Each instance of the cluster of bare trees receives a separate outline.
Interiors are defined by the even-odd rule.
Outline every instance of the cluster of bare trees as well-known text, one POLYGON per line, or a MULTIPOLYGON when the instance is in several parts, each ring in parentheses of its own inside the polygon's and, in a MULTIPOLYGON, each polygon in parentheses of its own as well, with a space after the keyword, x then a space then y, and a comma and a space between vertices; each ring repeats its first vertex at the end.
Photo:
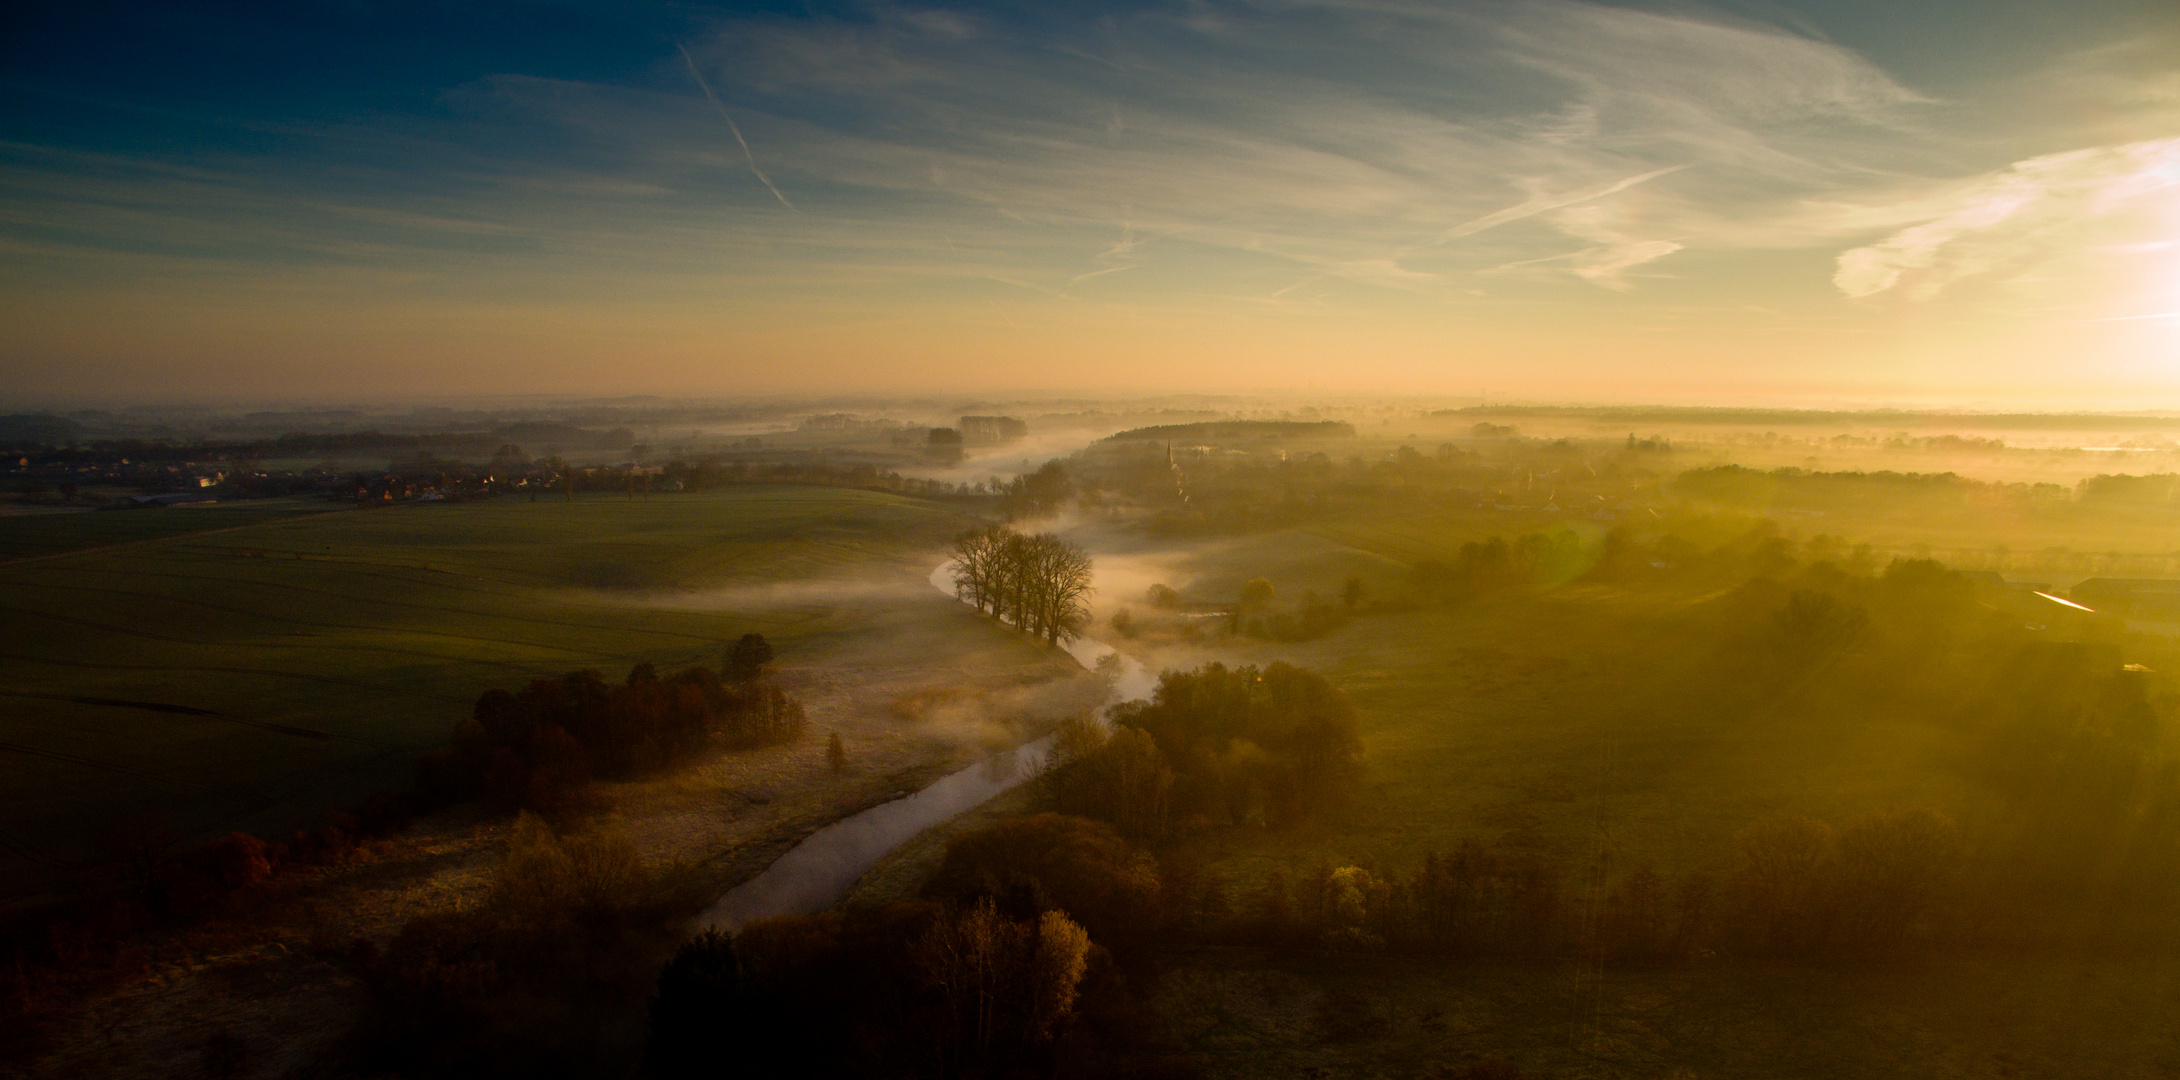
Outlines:
POLYGON ((1087 598, 1092 590, 1092 563, 1087 551, 1050 533, 1025 535, 1003 526, 985 526, 958 536, 954 551, 954 577, 958 597, 979 609, 1053 643, 1077 636, 1088 619, 1087 598))

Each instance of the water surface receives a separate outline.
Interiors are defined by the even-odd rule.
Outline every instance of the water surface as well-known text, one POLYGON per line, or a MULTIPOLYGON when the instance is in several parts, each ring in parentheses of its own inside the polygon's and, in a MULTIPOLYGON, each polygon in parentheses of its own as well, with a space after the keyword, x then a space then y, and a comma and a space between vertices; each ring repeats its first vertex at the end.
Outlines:
MULTIPOLYGON (((817 912, 832 906, 882 858, 919 833, 971 809, 1036 775, 1050 750, 1053 739, 1049 736, 992 756, 949 775, 911 795, 869 809, 816 831, 755 877, 730 891, 698 919, 700 928, 732 930, 752 920, 779 915, 817 912)), ((1148 698, 1157 683, 1155 677, 1137 660, 1120 653, 1120 670, 1107 703, 1148 698)), ((1063 644, 1064 650, 1087 670, 1096 671, 1100 661, 1118 650, 1094 639, 1080 638, 1063 644)), ((951 561, 940 565, 929 578, 933 586, 949 596, 955 595, 951 561)))

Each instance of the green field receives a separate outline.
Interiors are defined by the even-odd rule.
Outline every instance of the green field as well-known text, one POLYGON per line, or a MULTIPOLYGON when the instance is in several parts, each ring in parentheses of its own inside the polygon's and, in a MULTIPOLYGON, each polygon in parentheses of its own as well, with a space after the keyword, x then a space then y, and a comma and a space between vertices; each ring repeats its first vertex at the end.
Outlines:
POLYGON ((19 560, 43 558, 80 550, 146 542, 177 536, 253 526, 277 520, 346 509, 346 505, 311 498, 286 498, 253 501, 105 511, 67 511, 0 516, 0 564, 19 560))
POLYGON ((617 497, 398 506, 297 516, 324 503, 227 510, 169 510, 0 519, 0 550, 41 554, 72 546, 76 553, 0 565, 0 886, 19 894, 68 864, 100 855, 101 835, 122 815, 150 813, 185 838, 237 828, 277 835, 369 794, 405 783, 418 752, 442 745, 482 689, 589 666, 617 676, 639 660, 670 666, 717 659, 721 643, 753 630, 775 641, 787 666, 810 635, 848 630, 880 608, 815 589, 776 592, 777 584, 842 578, 913 590, 961 518, 942 505, 850 489, 752 487, 635 501, 617 497))
MULTIPOLYGON (((1575 859, 1604 846, 1619 867, 1649 862, 1662 872, 1716 870, 1740 828, 1770 813, 1804 814, 1838 822, 1873 809, 1928 807, 1957 816, 1977 808, 1952 755, 1963 737, 1961 704, 1984 687, 1959 684, 1949 667, 1934 661, 1928 678, 1902 678, 1880 657, 1836 661, 1783 677, 1738 668, 1736 624, 1719 616, 1729 586, 1568 584, 1467 603, 1366 616, 1314 642, 1278 643, 1231 637, 1162 652, 1157 642, 1133 646, 1153 666, 1289 661, 1325 673, 1354 701, 1362 725, 1367 781, 1355 803, 1337 818, 1297 832, 1228 831, 1216 837, 1225 872, 1252 883, 1277 864, 1292 874, 1316 863, 1363 864, 1409 873, 1427 852, 1448 850, 1465 838, 1515 837, 1575 859), (1881 669, 1889 691, 1873 700, 1859 686, 1881 669)), ((1170 552, 1190 599, 1229 600, 1246 579, 1264 575, 1289 605, 1308 592, 1331 598, 1348 575, 1361 576, 1376 596, 1400 595, 1406 567, 1419 558, 1445 558, 1478 531, 1457 523, 1438 530, 1413 518, 1318 525, 1170 552)), ((2180 649, 2168 638, 2135 632, 2123 641, 2124 656, 2162 673, 2180 668, 2180 649)))
MULTIPOLYGON (((1931 808, 1962 824, 1971 843, 1999 805, 1971 762, 1995 717, 1991 659, 2042 639, 2043 610, 1991 595, 1974 644, 1956 625, 1919 640, 1911 612, 1895 611, 1874 643, 1808 662, 1783 663, 1757 645, 1787 584, 1753 610, 1736 599, 1745 576, 1530 587, 1457 603, 1365 614, 1318 640, 1282 643, 1213 635, 1192 643, 1152 627, 1131 643, 1100 631, 1157 667, 1288 661, 1325 673, 1357 707, 1366 776, 1349 804, 1299 827, 1219 826, 1196 830, 1177 854, 1225 883, 1234 910, 1248 911, 1274 869, 1296 882, 1316 867, 1364 866, 1381 878, 1410 876, 1429 852, 1449 852, 1465 840, 1539 853, 1564 870, 1567 902, 1581 902, 1582 875, 1651 867, 1669 880, 1731 880, 1740 832, 1769 814, 1806 815, 1842 825, 1870 812, 1931 808)), ((1522 964, 1209 948, 1176 956, 1158 999, 1184 1049, 1217 1076, 1435 1076, 1442 1067, 1493 1056, 1545 1077, 2166 1076, 2175 1048, 2167 1016, 2180 995, 2169 960, 1954 954, 1898 965, 1811 967, 1719 956, 1658 969, 1603 970, 1567 958, 1522 964), (1328 1035, 1319 1008, 1337 990, 1367 1016, 1356 1034, 1328 1035)), ((1285 606, 1309 592, 1336 597, 1347 575, 1362 576, 1375 597, 1399 597, 1417 559, 1445 559, 1489 531, 1453 514, 1389 513, 1200 544, 1131 544, 1128 555, 1163 566, 1192 602, 1229 602, 1246 579, 1265 576, 1285 606)), ((2168 755, 2179 648, 2171 638, 2108 620, 2084 632, 2138 665, 2167 725, 2158 736, 2168 755)), ((900 880, 937 857, 932 837, 871 883, 873 899, 914 891, 900 880)))

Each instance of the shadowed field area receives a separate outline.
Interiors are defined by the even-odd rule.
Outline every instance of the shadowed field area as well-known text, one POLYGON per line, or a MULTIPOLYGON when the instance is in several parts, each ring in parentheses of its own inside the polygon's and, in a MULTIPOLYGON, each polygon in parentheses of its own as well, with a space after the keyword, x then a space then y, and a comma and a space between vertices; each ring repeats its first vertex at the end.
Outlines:
POLYGON ((190 505, 178 507, 99 512, 72 510, 0 516, 0 563, 45 558, 76 551, 158 540, 177 536, 237 528, 328 512, 338 506, 320 499, 286 498, 235 503, 190 505))
MULTIPOLYGON (((1101 534, 1122 589, 1101 597, 1100 634, 1159 670, 1290 663, 1326 676, 1353 705, 1361 776, 1345 802, 1289 824, 1252 809, 1185 817, 1177 799, 1160 853, 1168 934, 1200 945, 1171 952, 1154 996, 1174 1053, 1213 1076, 1513 1076, 1573 1077, 2160 1076, 2176 1059, 2168 1013, 2179 998, 2168 945, 2171 834, 2162 829, 2179 649, 2162 626, 2065 609, 2030 592, 1910 559, 1842 572, 1835 544, 1758 532, 1681 549, 1664 542, 1616 565, 1604 530, 1568 529, 1572 568, 1512 587, 1434 594, 1429 561, 1472 559, 1483 529, 1413 513, 1398 529, 1365 517, 1187 544, 1101 534), (1747 929, 1781 830, 1805 829, 1804 866, 1853 868, 1876 855, 1847 848, 1904 819, 1938 822, 1954 846, 1902 855, 1899 865, 1944 889, 1852 916, 1858 884, 1822 884, 1767 932, 1747 929), (1339 599, 1360 596, 1329 628, 1296 636, 1228 628, 1339 599), (1684 943, 1646 955, 1627 933, 1684 943), (1522 919, 1553 928, 1523 943, 1522 919)), ((855 900, 875 904, 917 896, 957 838, 1060 803, 1028 791, 919 839, 867 878, 855 900)), ((1195 758, 1167 753, 1173 792, 1195 758)))
POLYGON ((2180 989, 2170 962, 2036 958, 1998 962, 1974 960, 1871 970, 1730 966, 1594 974, 1574 965, 1460 965, 1395 958, 1277 958, 1246 950, 1209 950, 1188 958, 1165 979, 1158 1003, 1206 1077, 1435 1076, 1486 1059, 1519 1068, 1523 1076, 1566 1078, 1967 1077, 2166 1077, 2179 1047, 2161 1015, 2180 989))
POLYGON ((0 566, 0 860, 0 882, 15 893, 67 864, 100 855, 101 831, 126 814, 149 814, 183 838, 238 828, 273 833, 407 780, 418 752, 441 746, 482 690, 585 667, 618 676, 639 661, 665 668, 718 659, 721 644, 749 631, 767 635, 792 667, 800 639, 819 632, 853 639, 918 601, 945 610, 922 580, 928 556, 959 524, 955 512, 934 503, 836 488, 741 488, 636 501, 613 497, 404 506, 301 516, 270 509, 234 528, 241 511, 174 510, 0 519, 0 544, 31 552, 58 543, 57 521, 78 553, 0 566), (150 526, 194 522, 203 530, 158 538, 150 526), (825 584, 853 572, 855 588, 825 584))

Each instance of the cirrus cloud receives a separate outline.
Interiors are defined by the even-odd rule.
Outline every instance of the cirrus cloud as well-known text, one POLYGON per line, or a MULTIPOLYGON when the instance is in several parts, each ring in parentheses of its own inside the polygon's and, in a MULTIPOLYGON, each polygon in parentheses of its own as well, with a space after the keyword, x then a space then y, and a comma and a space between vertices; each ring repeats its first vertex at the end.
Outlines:
POLYGON ((2073 233, 2088 223, 2156 208, 2180 206, 2180 137, 2077 150, 2034 157, 1971 179, 1908 206, 1928 218, 1872 243, 1840 253, 1833 282, 1846 297, 1860 298, 1898 289, 1915 298, 1930 298, 1962 278, 2032 261, 2057 249, 2072 249, 2073 233))

